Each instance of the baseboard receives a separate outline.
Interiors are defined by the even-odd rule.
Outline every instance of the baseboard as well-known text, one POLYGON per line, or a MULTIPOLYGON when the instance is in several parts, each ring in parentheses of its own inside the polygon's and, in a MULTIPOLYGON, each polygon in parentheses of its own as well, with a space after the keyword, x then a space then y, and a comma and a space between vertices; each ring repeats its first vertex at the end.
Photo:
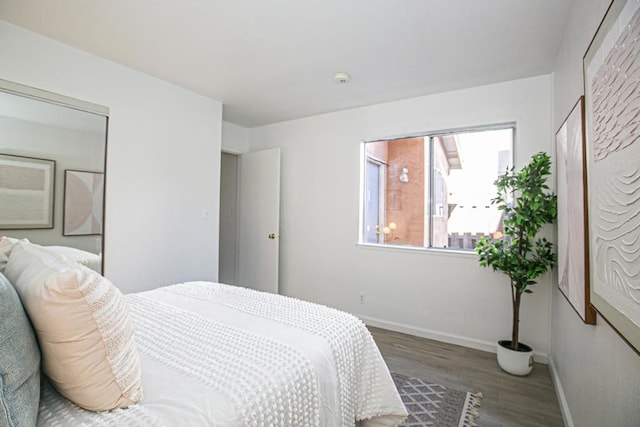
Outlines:
POLYGON ((573 422, 568 404, 555 363, 553 357, 549 357, 549 365, 552 381, 558 398, 561 411, 565 427, 575 427, 573 422))
MULTIPOLYGON (((434 340, 476 349, 493 353, 496 353, 496 343, 477 340, 450 334, 446 334, 412 326, 384 320, 359 315, 358 317, 366 324, 375 327, 408 334, 434 340)), ((548 354, 536 351, 534 354, 534 360, 539 363, 548 364, 548 354)))

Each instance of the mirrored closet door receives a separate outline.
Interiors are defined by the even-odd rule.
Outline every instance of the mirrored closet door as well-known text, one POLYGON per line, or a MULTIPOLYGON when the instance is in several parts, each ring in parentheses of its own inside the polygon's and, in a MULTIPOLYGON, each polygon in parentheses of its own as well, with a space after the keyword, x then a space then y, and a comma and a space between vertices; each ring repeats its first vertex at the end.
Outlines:
POLYGON ((34 243, 49 247, 102 273, 103 268, 105 177, 108 108, 0 79, 0 235, 21 239, 25 238, 34 243))

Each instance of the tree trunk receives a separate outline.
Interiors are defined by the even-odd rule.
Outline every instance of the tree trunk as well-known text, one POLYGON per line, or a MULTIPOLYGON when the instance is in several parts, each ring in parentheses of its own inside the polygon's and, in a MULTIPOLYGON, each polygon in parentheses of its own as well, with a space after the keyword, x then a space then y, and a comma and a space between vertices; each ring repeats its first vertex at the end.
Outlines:
POLYGON ((519 346, 519 315, 521 299, 522 294, 515 289, 515 297, 513 301, 513 314, 512 333, 512 337, 511 344, 513 350, 517 351, 519 346))

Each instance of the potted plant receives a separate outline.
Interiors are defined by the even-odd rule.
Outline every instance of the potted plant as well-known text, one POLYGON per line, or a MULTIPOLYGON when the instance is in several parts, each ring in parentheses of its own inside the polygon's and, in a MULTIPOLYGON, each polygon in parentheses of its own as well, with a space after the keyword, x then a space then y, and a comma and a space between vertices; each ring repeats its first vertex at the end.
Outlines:
POLYGON ((521 300, 523 294, 532 293, 531 287, 536 284, 536 279, 553 267, 556 257, 552 242, 537 236, 541 228, 555 219, 557 211, 556 195, 548 189, 547 179, 551 173, 551 162, 548 154, 542 152, 534 155, 529 163, 518 172, 511 168, 496 180, 497 195, 492 201, 503 213, 504 233, 496 232, 492 237, 483 237, 478 243, 475 249, 479 256, 479 263, 481 267, 491 266, 494 271, 498 270, 509 277, 511 291, 512 311, 512 329, 511 340, 498 341, 497 352, 498 362, 502 369, 514 375, 526 375, 530 373, 533 365, 533 348, 519 341, 519 324, 521 300))

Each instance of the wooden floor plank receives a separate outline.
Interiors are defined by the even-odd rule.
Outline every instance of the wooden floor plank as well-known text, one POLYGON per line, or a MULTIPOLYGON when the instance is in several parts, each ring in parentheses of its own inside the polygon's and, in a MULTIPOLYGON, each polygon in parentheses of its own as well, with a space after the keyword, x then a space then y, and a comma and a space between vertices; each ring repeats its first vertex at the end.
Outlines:
POLYGON ((373 327, 369 328, 390 370, 402 374, 426 379, 450 387, 464 390, 469 389, 482 392, 484 396, 478 421, 479 427, 563 427, 562 417, 547 365, 535 363, 532 373, 526 377, 513 376, 501 370, 496 361, 495 354, 373 327))

